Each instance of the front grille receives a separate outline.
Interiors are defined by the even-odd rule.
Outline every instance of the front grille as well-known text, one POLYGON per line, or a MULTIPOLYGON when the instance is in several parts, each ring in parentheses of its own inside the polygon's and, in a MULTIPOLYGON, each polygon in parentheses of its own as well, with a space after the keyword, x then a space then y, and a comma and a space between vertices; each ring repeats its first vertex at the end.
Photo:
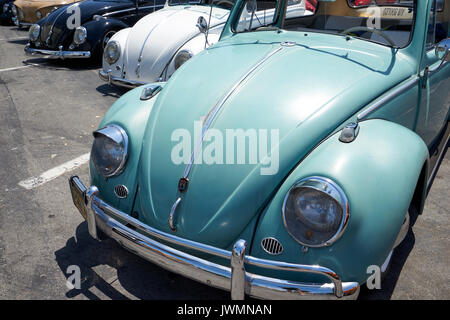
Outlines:
POLYGON ((126 198, 128 195, 128 189, 123 185, 118 185, 114 187, 114 191, 117 197, 120 198, 126 198))
POLYGON ((261 245, 264 250, 265 251, 270 254, 274 255, 278 255, 282 253, 283 251, 283 247, 282 245, 277 239, 269 237, 270 238, 265 238, 261 241, 261 245))

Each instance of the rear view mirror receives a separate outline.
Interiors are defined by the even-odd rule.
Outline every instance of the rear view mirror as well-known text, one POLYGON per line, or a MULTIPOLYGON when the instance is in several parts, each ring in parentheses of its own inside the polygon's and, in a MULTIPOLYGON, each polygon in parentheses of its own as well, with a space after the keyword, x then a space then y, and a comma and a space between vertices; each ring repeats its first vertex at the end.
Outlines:
POLYGON ((200 16, 197 21, 196 27, 198 28, 200 32, 206 34, 208 28, 208 24, 206 20, 203 16, 200 16))
POLYGON ((450 60, 450 38, 448 38, 438 43, 435 50, 436 57, 444 62, 449 62, 450 60))

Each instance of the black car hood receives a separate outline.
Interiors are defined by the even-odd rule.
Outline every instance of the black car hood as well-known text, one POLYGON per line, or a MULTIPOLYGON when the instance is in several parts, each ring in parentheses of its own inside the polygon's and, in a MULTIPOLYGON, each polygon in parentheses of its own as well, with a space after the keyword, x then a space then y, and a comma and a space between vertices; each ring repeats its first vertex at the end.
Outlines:
POLYGON ((73 34, 74 30, 67 27, 68 20, 73 20, 74 10, 69 9, 72 7, 79 7, 81 16, 80 21, 81 26, 88 21, 93 19, 94 15, 101 15, 112 12, 129 8, 134 8, 135 4, 131 2, 97 1, 91 1, 87 0, 87 1, 78 2, 71 5, 62 7, 54 11, 49 15, 38 23, 41 27, 40 39, 42 44, 46 47, 51 48, 56 48, 60 45, 66 46, 63 40, 73 34), (51 32, 50 40, 48 42, 49 36, 51 32))

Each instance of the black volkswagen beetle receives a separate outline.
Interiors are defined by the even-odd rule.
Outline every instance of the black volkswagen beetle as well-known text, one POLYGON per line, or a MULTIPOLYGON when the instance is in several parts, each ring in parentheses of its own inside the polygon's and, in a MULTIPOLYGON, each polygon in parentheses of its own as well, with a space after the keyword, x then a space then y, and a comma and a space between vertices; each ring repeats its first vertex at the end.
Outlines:
POLYGON ((14 0, 0 0, 0 24, 12 24, 12 19, 14 15, 13 12, 13 4, 14 0))
POLYGON ((87 0, 62 7, 54 11, 45 18, 30 27, 29 34, 29 42, 25 48, 26 54, 52 58, 101 58, 104 47, 113 34, 121 29, 132 26, 145 15, 164 7, 165 0, 87 0))

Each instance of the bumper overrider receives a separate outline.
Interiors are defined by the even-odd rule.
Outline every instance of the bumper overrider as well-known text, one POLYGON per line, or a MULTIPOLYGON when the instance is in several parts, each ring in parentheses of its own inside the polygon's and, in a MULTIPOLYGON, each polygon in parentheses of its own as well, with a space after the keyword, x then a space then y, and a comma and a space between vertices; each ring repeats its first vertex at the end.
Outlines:
POLYGON ((88 51, 63 51, 61 46, 60 50, 50 50, 34 48, 31 48, 29 43, 25 46, 24 50, 27 56, 33 56, 38 55, 39 57, 54 58, 58 58, 62 59, 69 58, 90 58, 92 54, 88 51))
POLYGON ((124 247, 147 260, 156 264, 168 270, 208 285, 225 290, 231 291, 231 299, 244 299, 245 294, 256 298, 269 299, 356 299, 360 289, 357 282, 342 282, 337 274, 328 268, 315 265, 302 265, 262 259, 246 255, 247 243, 243 240, 239 240, 234 244, 232 252, 178 237, 155 229, 110 206, 98 197, 98 189, 94 186, 87 188, 77 176, 72 176, 69 181, 73 202, 87 222, 89 234, 95 239, 99 239, 101 234, 111 237, 124 247), (318 274, 330 278, 330 283, 317 284, 309 283, 302 283, 268 277, 250 273, 245 271, 245 265, 251 265, 261 268, 306 273, 318 274), (230 267, 216 264, 173 248, 154 239, 160 240, 177 246, 230 260, 230 267))
POLYGON ((129 88, 134 88, 143 85, 148 83, 139 81, 124 79, 125 78, 116 77, 111 75, 111 71, 106 72, 103 70, 99 70, 99 75, 100 79, 110 84, 129 88))

